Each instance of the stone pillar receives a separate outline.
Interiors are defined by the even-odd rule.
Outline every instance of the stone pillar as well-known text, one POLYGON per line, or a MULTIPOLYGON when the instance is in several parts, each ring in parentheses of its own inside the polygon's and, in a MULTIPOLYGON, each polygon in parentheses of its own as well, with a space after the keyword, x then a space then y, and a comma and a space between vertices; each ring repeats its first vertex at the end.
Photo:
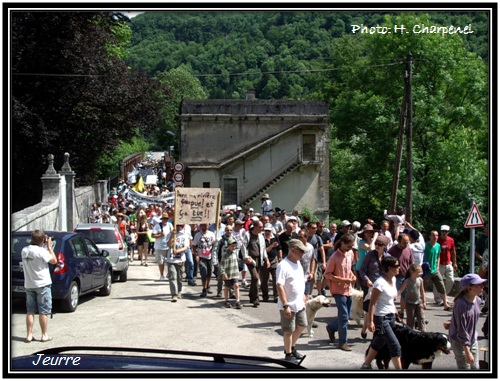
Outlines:
POLYGON ((43 195, 42 200, 46 196, 51 197, 59 193, 60 175, 56 171, 53 166, 54 160, 54 155, 50 154, 47 157, 48 163, 48 167, 47 171, 43 174, 41 178, 43 189, 43 195))
MULTIPOLYGON (((60 196, 61 177, 56 171, 53 164, 54 162, 54 155, 52 154, 47 155, 48 165, 47 171, 43 174, 41 178, 43 190, 42 201, 54 199, 58 199, 60 196)), ((58 214, 58 220, 55 225, 59 229, 61 229, 61 211, 59 207, 58 214)))
POLYGON ((67 231, 72 231, 75 226, 75 194, 75 178, 76 174, 71 168, 69 162, 70 153, 64 153, 64 163, 59 173, 60 175, 64 176, 65 180, 65 211, 62 212, 65 214, 66 225, 63 229, 67 231))
POLYGON ((102 203, 107 203, 108 199, 108 181, 106 180, 98 180, 97 183, 98 197, 97 195, 96 200, 100 201, 102 203))

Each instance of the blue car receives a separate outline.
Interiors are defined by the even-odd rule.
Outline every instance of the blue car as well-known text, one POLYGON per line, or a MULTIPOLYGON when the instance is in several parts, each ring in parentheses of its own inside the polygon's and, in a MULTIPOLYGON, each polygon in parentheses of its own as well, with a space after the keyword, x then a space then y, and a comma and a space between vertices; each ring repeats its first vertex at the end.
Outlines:
MULTIPOLYGON (((100 250, 92 240, 78 233, 70 232, 45 231, 46 234, 52 237, 53 250, 58 260, 56 265, 49 264, 52 281, 52 297, 55 302, 59 302, 61 310, 71 312, 75 311, 78 305, 80 295, 98 291, 100 295, 107 296, 111 294, 112 274, 111 264, 108 259, 109 253, 105 250, 100 250)), ((21 254, 22 249, 31 244, 31 231, 11 232, 11 260, 12 298, 25 298, 24 275, 21 254)))

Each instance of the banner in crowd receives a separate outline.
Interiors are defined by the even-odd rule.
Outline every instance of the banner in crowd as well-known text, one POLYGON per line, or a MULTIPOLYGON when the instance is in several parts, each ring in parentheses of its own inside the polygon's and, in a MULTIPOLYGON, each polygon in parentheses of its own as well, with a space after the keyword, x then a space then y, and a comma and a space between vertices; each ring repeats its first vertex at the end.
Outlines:
POLYGON ((156 185, 158 180, 158 176, 156 175, 147 175, 145 184, 148 185, 156 185))
POLYGON ((131 188, 127 194, 127 198, 132 201, 141 204, 141 203, 152 204, 160 204, 165 203, 171 206, 174 204, 174 198, 175 196, 173 192, 169 192, 169 193, 158 196, 151 196, 139 193, 131 188))
POLYGON ((219 215, 221 191, 219 188, 175 188, 175 224, 209 224, 217 222, 219 215))

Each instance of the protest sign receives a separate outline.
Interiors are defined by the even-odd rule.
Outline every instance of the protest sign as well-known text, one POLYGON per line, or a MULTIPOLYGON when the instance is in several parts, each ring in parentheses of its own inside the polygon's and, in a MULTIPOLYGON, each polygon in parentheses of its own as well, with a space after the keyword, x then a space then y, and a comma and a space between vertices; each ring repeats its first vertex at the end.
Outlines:
POLYGON ((209 224, 214 223, 217 221, 219 213, 220 197, 221 192, 219 188, 175 188, 175 224, 209 224))

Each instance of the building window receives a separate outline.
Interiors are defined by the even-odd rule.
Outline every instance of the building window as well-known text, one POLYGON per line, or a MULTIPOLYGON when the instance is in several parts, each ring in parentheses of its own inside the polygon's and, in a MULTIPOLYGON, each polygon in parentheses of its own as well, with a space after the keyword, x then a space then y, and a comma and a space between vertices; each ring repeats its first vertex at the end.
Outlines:
POLYGON ((203 182, 202 187, 205 188, 210 188, 210 182, 203 182))
POLYGON ((235 178, 227 178, 223 179, 223 187, 222 204, 225 205, 235 205, 238 203, 237 200, 237 179, 235 178))
POLYGON ((302 154, 304 162, 305 161, 316 161, 316 134, 303 134, 302 154))

